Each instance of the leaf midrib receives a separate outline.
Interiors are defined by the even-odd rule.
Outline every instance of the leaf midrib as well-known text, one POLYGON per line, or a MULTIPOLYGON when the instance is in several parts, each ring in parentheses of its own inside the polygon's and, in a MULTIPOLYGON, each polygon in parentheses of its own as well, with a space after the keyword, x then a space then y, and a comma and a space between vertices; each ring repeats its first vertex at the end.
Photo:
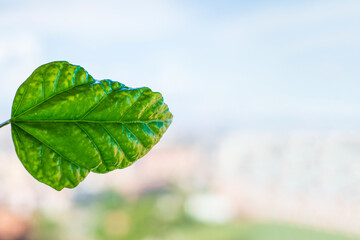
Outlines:
POLYGON ((14 123, 23 123, 21 122, 33 123, 37 122, 38 123, 96 123, 100 124, 107 123, 129 124, 135 123, 136 124, 143 123, 148 124, 146 123, 158 122, 162 122, 169 121, 172 119, 170 118, 168 119, 155 120, 141 121, 116 121, 96 120, 81 120, 83 119, 75 120, 20 120, 12 119, 11 122, 14 123))

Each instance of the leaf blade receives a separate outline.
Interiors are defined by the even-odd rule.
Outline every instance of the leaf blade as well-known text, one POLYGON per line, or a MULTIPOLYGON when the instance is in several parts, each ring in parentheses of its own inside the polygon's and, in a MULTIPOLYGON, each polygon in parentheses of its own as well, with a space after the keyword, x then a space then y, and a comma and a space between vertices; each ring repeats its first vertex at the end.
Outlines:
POLYGON ((68 188, 74 188, 87 176, 90 171, 74 164, 56 153, 36 139, 32 138, 32 136, 23 131, 15 125, 12 125, 12 135, 15 145, 15 149, 25 168, 31 175, 39 181, 44 183, 60 191, 65 187, 68 188), (40 154, 44 156, 44 158, 33 157, 30 153, 34 153, 33 149, 41 149, 42 149, 40 154), (45 157, 47 160, 43 161, 45 157))
MULTIPOLYGON (((44 180, 40 174, 42 170, 38 170, 39 174, 25 163, 27 156, 19 145, 21 139, 17 136, 17 132, 21 132, 21 136, 25 135, 29 142, 29 135, 34 142, 40 142, 44 149, 49 148, 68 163, 59 166, 67 167, 71 163, 89 172, 104 173, 129 166, 135 161, 145 155, 160 139, 172 121, 172 116, 160 93, 153 92, 148 88, 129 88, 120 83, 109 80, 95 81, 83 68, 64 62, 54 62, 39 67, 24 83, 19 89, 14 101, 11 121, 14 126, 13 138, 17 154, 27 170, 37 179, 56 189, 62 187, 73 187, 85 178, 75 176, 76 175, 83 176, 78 172, 70 173, 69 181, 61 180, 63 185, 57 185, 50 181, 44 180), (29 93, 36 91, 30 100, 29 93), (44 78, 40 80, 38 70, 44 78)), ((44 160, 39 150, 31 158, 33 162, 44 160)))

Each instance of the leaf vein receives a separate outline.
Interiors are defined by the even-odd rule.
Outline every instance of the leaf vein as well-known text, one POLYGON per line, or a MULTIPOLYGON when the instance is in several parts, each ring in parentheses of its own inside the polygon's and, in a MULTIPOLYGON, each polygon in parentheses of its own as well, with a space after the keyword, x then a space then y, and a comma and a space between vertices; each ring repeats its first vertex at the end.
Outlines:
POLYGON ((28 134, 33 138, 43 144, 57 154, 66 161, 71 164, 73 164, 85 169, 87 169, 86 167, 73 163, 58 152, 49 144, 43 141, 42 141, 30 133, 22 127, 19 125, 15 125, 18 127, 22 130, 28 134))
POLYGON ((104 125, 101 125, 107 133, 115 142, 123 153, 124 155, 125 160, 129 161, 127 162, 132 162, 129 157, 128 157, 126 153, 122 148, 118 141, 117 140, 111 133, 104 125))
POLYGON ((24 97, 26 94, 30 84, 30 81, 29 81, 23 94, 21 97, 20 102, 17 107, 13 115, 14 116, 15 116, 17 112, 23 101, 24 97))
POLYGON ((104 94, 106 95, 90 108, 89 109, 80 119, 81 120, 83 119, 97 108, 103 101, 104 99, 105 101, 105 98, 109 96, 113 91, 108 94, 104 94))
POLYGON ((172 119, 157 120, 139 121, 114 121, 98 120, 100 121, 94 120, 83 120, 79 119, 81 120, 14 120, 11 122, 18 123, 25 122, 36 123, 40 122, 45 123, 77 123, 75 122, 82 123, 97 123, 99 124, 104 123, 123 124, 141 124, 145 123, 146 124, 154 122, 165 122, 170 120, 172 119))
POLYGON ((78 67, 76 68, 72 77, 72 85, 75 86, 75 81, 77 74, 81 67, 80 66, 76 66, 78 67))
POLYGON ((126 129, 131 133, 142 146, 142 147, 146 149, 146 146, 141 142, 139 137, 134 134, 126 125, 127 124, 123 124, 126 129))
POLYGON ((61 65, 57 75, 54 81, 54 85, 53 87, 55 93, 56 91, 56 90, 58 82, 59 79, 62 71, 65 64, 65 62, 63 62, 62 65, 61 65))
POLYGON ((150 126, 146 123, 144 123, 148 128, 154 136, 158 136, 157 135, 150 126))
MULTIPOLYGON (((163 98, 161 95, 160 99, 159 99, 153 103, 149 106, 147 108, 144 112, 141 113, 141 116, 145 114, 146 113, 152 109, 150 108, 159 102, 159 101, 163 100, 163 98)), ((142 117, 139 117, 140 120, 142 117)))
POLYGON ((139 90, 140 92, 140 96, 138 96, 138 97, 125 111, 122 115, 119 121, 121 121, 129 110, 132 109, 132 108, 135 104, 140 99, 142 95, 145 90, 141 92, 141 90, 139 90))
POLYGON ((79 123, 75 123, 76 126, 83 132, 84 132, 87 137, 94 146, 96 151, 99 153, 101 163, 98 166, 102 163, 103 163, 104 158, 103 158, 100 150, 95 142, 88 132, 82 127, 81 127, 79 123))
POLYGON ((40 102, 36 104, 30 108, 26 110, 17 116, 15 116, 15 119, 23 115, 29 111, 35 108, 48 101, 52 98, 58 95, 71 90, 77 87, 78 87, 88 84, 88 82, 87 82, 85 83, 84 83, 74 86, 71 87, 66 89, 51 96, 45 100, 40 102))

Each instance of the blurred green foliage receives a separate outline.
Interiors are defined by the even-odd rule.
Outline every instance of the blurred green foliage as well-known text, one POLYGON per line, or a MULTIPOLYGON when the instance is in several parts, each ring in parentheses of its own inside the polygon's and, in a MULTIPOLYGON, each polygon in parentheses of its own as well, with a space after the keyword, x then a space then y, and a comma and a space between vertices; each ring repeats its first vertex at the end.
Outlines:
POLYGON ((91 195, 82 195, 75 199, 75 205, 69 213, 63 212, 62 217, 56 216, 46 216, 40 213, 36 215, 31 233, 31 239, 42 240, 60 240, 64 239, 89 240, 181 240, 295 240, 354 240, 358 238, 323 232, 310 229, 297 227, 284 224, 268 223, 233 222, 225 224, 208 224, 197 222, 186 214, 184 207, 186 196, 176 191, 153 191, 145 193, 140 196, 125 197, 113 191, 109 191, 101 194, 91 195))

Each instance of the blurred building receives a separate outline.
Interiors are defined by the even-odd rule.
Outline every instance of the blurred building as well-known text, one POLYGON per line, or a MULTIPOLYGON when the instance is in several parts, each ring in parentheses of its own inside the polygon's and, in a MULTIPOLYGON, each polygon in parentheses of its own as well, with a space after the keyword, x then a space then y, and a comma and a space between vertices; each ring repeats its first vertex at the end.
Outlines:
POLYGON ((316 226, 322 228, 336 229, 360 234, 360 177, 359 173, 360 169, 359 155, 360 151, 360 135, 344 134, 334 134, 294 132, 290 134, 250 134, 242 133, 229 135, 220 144, 214 172, 216 176, 213 185, 217 192, 221 193, 233 200, 239 216, 253 218, 291 222, 316 226))

